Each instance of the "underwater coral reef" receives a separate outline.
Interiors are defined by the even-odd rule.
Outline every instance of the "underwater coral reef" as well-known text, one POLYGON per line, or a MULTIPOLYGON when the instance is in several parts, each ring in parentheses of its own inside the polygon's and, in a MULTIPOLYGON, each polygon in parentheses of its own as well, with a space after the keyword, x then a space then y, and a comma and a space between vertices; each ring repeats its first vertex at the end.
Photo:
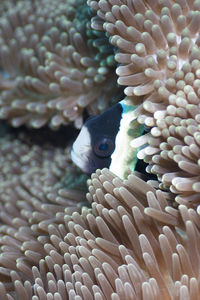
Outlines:
POLYGON ((0 300, 135 300, 200 300, 200 200, 200 100, 200 53, 199 48, 200 0, 85 0, 40 0, 2 0, 0 7, 0 300), (138 150, 137 157, 147 163, 146 171, 149 175, 140 170, 131 173, 125 178, 118 177, 108 169, 97 170, 89 177, 81 172, 70 159, 71 146, 77 135, 77 128, 81 128, 86 116, 99 114, 122 98, 135 106, 132 122, 143 124, 145 132, 131 141, 129 146, 138 150))

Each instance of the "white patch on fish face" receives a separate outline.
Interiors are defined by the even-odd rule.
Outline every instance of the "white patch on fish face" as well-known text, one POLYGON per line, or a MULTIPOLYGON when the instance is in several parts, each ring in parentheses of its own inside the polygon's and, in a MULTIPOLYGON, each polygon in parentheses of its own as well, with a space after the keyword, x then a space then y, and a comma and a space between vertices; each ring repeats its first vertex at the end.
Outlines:
POLYGON ((87 168, 91 151, 91 140, 89 132, 87 128, 88 127, 83 126, 77 138, 73 144, 71 154, 71 158, 74 163, 84 172, 88 173, 88 168, 87 168))

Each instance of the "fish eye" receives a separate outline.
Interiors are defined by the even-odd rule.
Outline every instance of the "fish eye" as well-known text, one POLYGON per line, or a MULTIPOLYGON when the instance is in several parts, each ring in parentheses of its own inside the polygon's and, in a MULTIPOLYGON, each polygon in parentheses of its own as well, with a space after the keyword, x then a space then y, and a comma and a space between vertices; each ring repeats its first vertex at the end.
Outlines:
POLYGON ((111 155, 114 150, 114 143, 111 138, 104 137, 104 138, 96 142, 94 147, 94 151, 97 156, 102 157, 107 157, 111 155))

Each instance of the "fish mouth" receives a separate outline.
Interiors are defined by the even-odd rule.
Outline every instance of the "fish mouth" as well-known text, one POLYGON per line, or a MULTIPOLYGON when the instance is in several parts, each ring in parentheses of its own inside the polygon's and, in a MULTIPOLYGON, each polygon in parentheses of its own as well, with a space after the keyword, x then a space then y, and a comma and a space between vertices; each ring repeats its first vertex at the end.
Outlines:
POLYGON ((88 169, 88 167, 89 159, 83 155, 79 155, 72 147, 71 154, 71 158, 75 165, 79 167, 83 172, 88 174, 90 173, 88 169))
POLYGON ((95 163, 92 157, 91 157, 92 155, 87 156, 86 153, 80 153, 82 154, 77 153, 72 147, 71 154, 71 158, 75 165, 80 168, 83 172, 90 176, 92 173, 96 171, 97 167, 96 168, 95 163))

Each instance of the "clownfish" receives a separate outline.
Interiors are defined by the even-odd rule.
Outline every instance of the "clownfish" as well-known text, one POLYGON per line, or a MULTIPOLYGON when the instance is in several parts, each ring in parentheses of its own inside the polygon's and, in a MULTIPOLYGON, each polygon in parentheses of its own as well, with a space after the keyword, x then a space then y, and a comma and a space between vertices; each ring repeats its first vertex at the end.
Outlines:
POLYGON ((96 171, 96 169, 108 168, 119 177, 126 178, 130 172, 134 170, 137 162, 137 149, 133 149, 130 145, 131 140, 143 134, 144 126, 138 123, 134 114, 135 107, 126 99, 121 101, 109 108, 103 113, 100 115, 90 117, 84 124, 72 147, 71 156, 73 162, 85 173, 89 175, 96 171))

